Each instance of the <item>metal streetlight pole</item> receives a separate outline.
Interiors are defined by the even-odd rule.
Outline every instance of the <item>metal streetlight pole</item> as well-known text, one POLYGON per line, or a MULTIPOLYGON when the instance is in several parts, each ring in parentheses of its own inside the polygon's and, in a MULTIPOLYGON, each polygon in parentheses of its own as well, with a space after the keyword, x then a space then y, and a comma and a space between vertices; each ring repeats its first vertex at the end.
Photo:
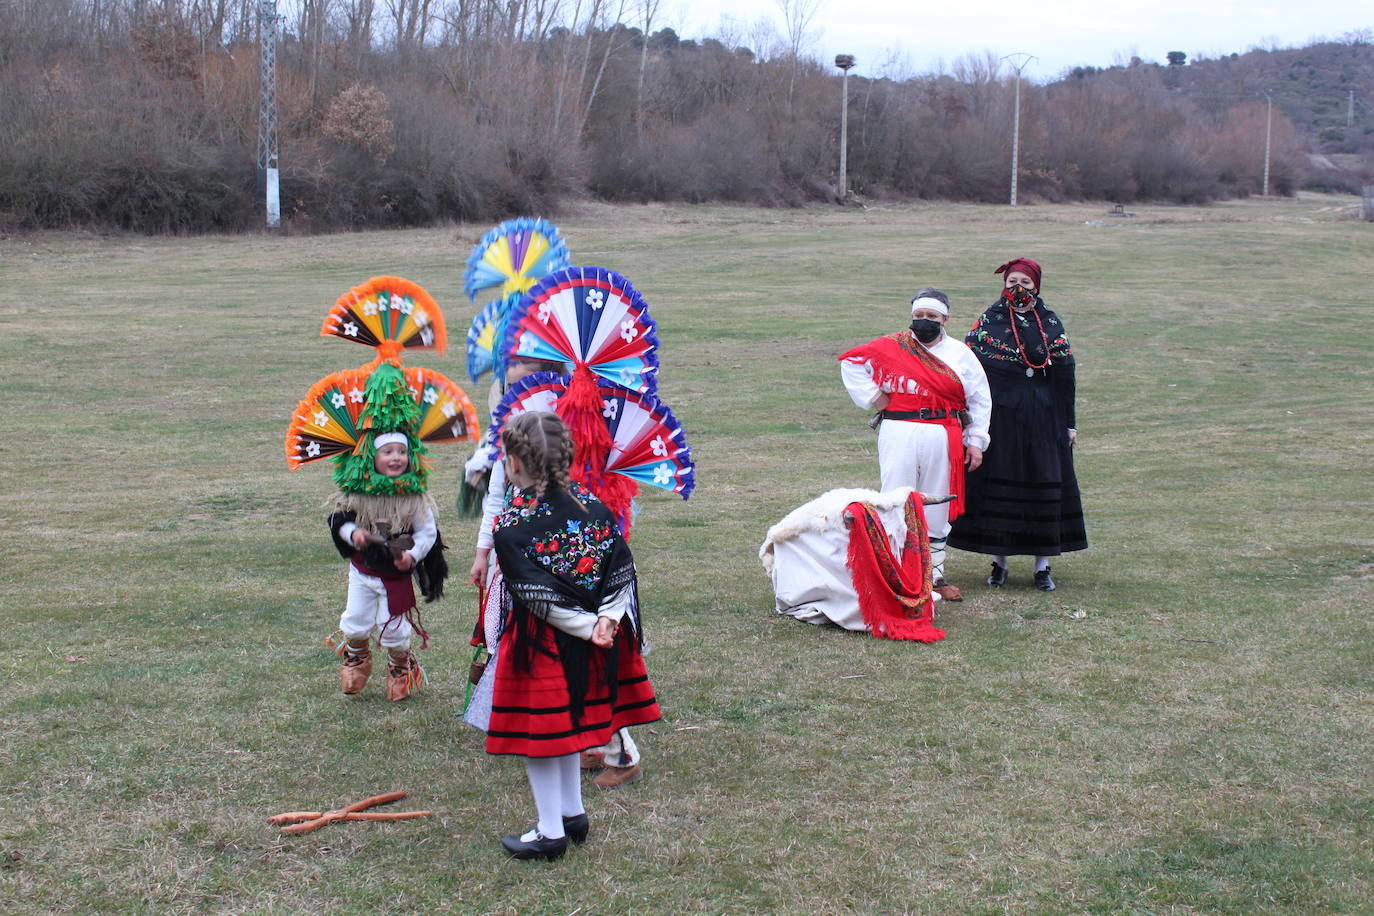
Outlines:
POLYGON ((835 66, 842 70, 842 99, 839 165, 839 193, 842 202, 847 196, 847 81, 849 70, 855 66, 856 60, 853 55, 840 54, 835 57, 835 66))
POLYGON ((1263 196, 1268 198, 1270 189, 1270 157, 1272 125, 1272 95, 1266 91, 1267 105, 1266 132, 1263 183, 1263 196))
POLYGON ((1010 61, 1016 73, 1015 84, 1013 135, 1011 169, 1010 206, 1015 207, 1017 203, 1017 193, 1019 162, 1019 140, 1020 96, 1019 89, 1022 70, 1031 61, 1038 58, 1025 52, 1015 52, 1005 56, 1001 59, 1010 61))

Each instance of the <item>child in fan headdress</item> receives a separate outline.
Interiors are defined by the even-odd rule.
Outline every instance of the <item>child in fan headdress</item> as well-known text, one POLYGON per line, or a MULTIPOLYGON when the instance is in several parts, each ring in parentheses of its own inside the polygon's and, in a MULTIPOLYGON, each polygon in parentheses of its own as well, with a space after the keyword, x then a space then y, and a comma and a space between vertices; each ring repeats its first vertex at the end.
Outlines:
POLYGON ((418 479, 422 488, 425 468, 412 456, 410 435, 400 430, 373 435, 371 445, 373 474, 364 474, 365 489, 341 492, 333 500, 329 524, 337 550, 350 562, 347 602, 338 626, 345 640, 338 649, 343 661, 339 672, 343 694, 361 693, 372 671, 370 644, 374 628, 388 655, 387 696, 390 701, 401 701, 424 682, 424 674, 409 647, 413 633, 420 633, 423 649, 429 641, 416 605, 412 576, 417 578, 427 602, 441 598, 447 567, 435 518, 433 501, 424 490, 407 492, 406 478, 418 479))
POLYGON ((424 647, 428 640, 416 607, 414 579, 429 602, 440 598, 447 569, 435 520, 434 503, 428 493, 424 443, 476 440, 477 413, 466 393, 441 374, 429 369, 404 367, 400 359, 405 349, 445 349, 446 337, 442 310, 423 288, 401 277, 377 276, 347 291, 329 310, 320 333, 375 348, 378 357, 362 368, 334 372, 315 383, 294 411, 286 441, 287 465, 293 470, 313 461, 333 460, 333 479, 340 492, 331 500, 329 523, 333 544, 351 564, 347 605, 340 619, 343 693, 359 694, 371 673, 371 634, 374 629, 389 655, 388 698, 402 701, 425 679, 409 648, 412 633, 419 632, 424 647))
POLYGON ((617 729, 658 720, 661 715, 643 664, 634 560, 610 510, 568 476, 574 448, 567 427, 553 413, 529 412, 514 416, 501 432, 506 475, 516 489, 509 508, 498 517, 494 537, 497 560, 505 581, 507 622, 494 676, 493 709, 487 730, 487 753, 523 755, 538 814, 537 827, 522 836, 505 836, 503 846, 513 857, 557 859, 566 851, 568 840, 584 842, 590 827, 580 794, 579 752, 605 744, 617 729))
MULTIPOLYGON (((478 585, 481 603, 477 636, 492 654, 496 654, 503 625, 500 610, 504 592, 504 583, 499 569, 489 562, 494 542, 494 524, 500 513, 509 508, 507 482, 503 462, 493 459, 487 494, 482 503, 483 515, 478 532, 470 580, 478 585)), ((637 782, 642 778, 641 751, 627 728, 614 732, 606 744, 586 750, 581 756, 581 769, 588 772, 599 789, 614 790, 637 782)), ((506 388, 534 373, 547 372, 564 374, 566 365, 558 361, 521 359, 516 358, 509 363, 504 380, 506 388)), ((478 686, 464 720, 485 732, 490 711, 490 682, 478 686)))

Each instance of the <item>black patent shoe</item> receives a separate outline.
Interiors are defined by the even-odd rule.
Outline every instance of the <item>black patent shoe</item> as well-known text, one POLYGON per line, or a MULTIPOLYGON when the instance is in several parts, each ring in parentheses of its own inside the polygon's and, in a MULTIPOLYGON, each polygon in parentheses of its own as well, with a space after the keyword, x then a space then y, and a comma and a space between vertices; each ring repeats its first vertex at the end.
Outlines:
POLYGON ((1007 578, 1007 567, 998 564, 994 562, 992 565, 990 574, 986 580, 987 585, 994 587, 1001 587, 1005 585, 1007 578))
POLYGON ((569 817, 565 815, 562 820, 566 836, 575 844, 579 845, 585 842, 589 833, 589 816, 585 813, 569 817))
POLYGON ((1046 569, 1034 573, 1034 583, 1036 588, 1042 591, 1051 592, 1057 588, 1051 576, 1049 567, 1044 568, 1046 569))
POLYGON ((567 836, 550 839, 537 834, 535 840, 527 841, 516 835, 503 837, 501 842, 504 849, 514 858, 524 860, 544 858, 551 862, 563 856, 567 850, 568 840, 567 836))

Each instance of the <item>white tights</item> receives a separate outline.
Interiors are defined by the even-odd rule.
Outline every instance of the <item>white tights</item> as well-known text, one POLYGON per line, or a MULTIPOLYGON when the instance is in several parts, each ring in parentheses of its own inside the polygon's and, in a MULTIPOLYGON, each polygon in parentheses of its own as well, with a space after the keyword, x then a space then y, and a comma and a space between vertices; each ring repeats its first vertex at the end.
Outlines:
POLYGON ((581 790, 580 754, 573 754, 547 758, 526 757, 526 769, 538 815, 537 831, 545 838, 552 839, 564 836, 563 818, 584 813, 581 790))

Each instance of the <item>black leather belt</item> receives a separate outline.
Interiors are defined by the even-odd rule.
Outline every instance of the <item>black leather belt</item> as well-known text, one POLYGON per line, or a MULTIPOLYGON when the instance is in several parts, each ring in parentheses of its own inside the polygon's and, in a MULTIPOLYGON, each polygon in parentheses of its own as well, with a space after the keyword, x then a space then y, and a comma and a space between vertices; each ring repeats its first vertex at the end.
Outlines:
POLYGON ((950 416, 950 412, 943 408, 920 408, 919 410, 903 411, 894 411, 884 410, 879 413, 880 419, 903 420, 934 420, 943 419, 950 416))

